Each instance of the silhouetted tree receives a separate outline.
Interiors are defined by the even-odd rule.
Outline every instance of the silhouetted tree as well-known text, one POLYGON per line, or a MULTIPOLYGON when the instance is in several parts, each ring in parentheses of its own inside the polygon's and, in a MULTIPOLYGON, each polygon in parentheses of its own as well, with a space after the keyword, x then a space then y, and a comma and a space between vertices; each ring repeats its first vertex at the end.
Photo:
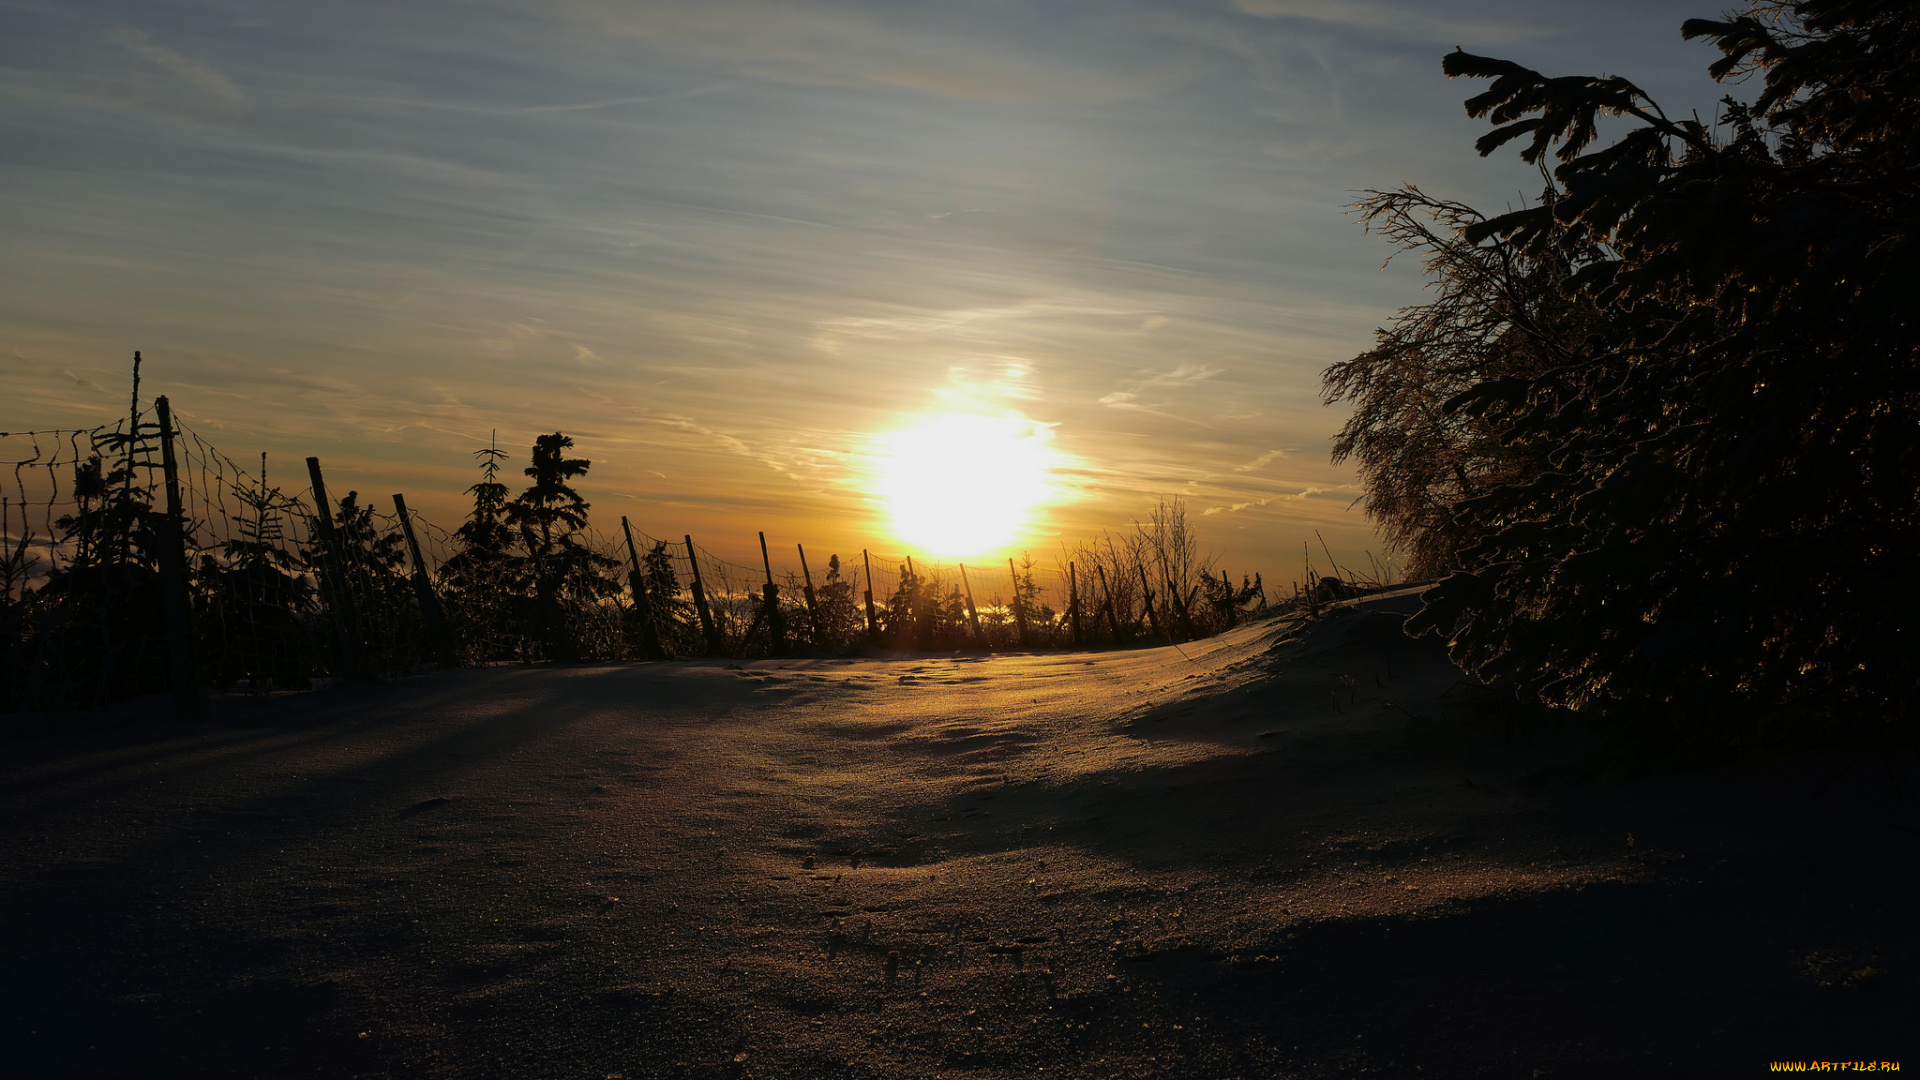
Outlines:
POLYGON ((1709 69, 1716 78, 1759 75, 1763 90, 1751 106, 1728 100, 1720 136, 1696 119, 1672 119, 1631 81, 1617 77, 1551 79, 1514 63, 1455 52, 1443 64, 1448 75, 1493 79, 1466 107, 1497 126, 1476 144, 1482 154, 1525 137, 1524 162, 1557 159, 1547 200, 1458 228, 1457 243, 1500 246, 1556 275, 1561 299, 1594 312, 1527 369, 1476 372, 1438 408, 1517 456, 1518 473, 1448 492, 1460 571, 1432 590, 1413 626, 1449 634, 1456 660, 1491 681, 1555 704, 1603 707, 1676 738, 1748 738, 1789 721, 1881 730, 1910 722, 1920 669, 1911 662, 1920 524, 1920 341, 1914 297, 1920 295, 1920 131, 1910 120, 1920 106, 1920 19, 1912 5, 1837 0, 1767 1, 1724 21, 1688 20, 1682 34, 1713 39, 1725 55, 1709 69), (1631 127, 1613 144, 1596 148, 1596 117, 1625 116, 1631 127))
POLYGON ((474 501, 467 520, 452 534, 461 547, 439 567, 439 583, 452 631, 471 661, 508 660, 522 653, 531 591, 525 560, 513 552, 513 531, 506 523, 509 488, 499 481, 499 470, 508 453, 497 446, 497 436, 488 446, 473 452, 483 477, 465 491, 474 501))
MULTIPOLYGON (((1542 470, 1536 447, 1505 440, 1504 415, 1449 408, 1449 400, 1481 383, 1504 378, 1530 379, 1571 360, 1600 321, 1599 311, 1586 297, 1564 295, 1561 288, 1575 268, 1604 256, 1596 245, 1576 243, 1562 231, 1532 251, 1499 236, 1478 243, 1463 234, 1486 220, 1469 206, 1433 197, 1411 185, 1398 192, 1371 191, 1357 206, 1367 226, 1404 250, 1420 252, 1438 295, 1432 302, 1399 311, 1374 348, 1323 372, 1323 394, 1328 403, 1347 399, 1355 410, 1333 444, 1335 464, 1352 457, 1360 465, 1366 511, 1382 528, 1389 550, 1406 556, 1410 578, 1438 577, 1459 568, 1463 536, 1452 511, 1460 501, 1542 470)), ((1558 195, 1550 183, 1543 203, 1558 195)))
POLYGON ((95 704, 155 690, 165 685, 164 669, 152 662, 165 647, 158 565, 158 536, 150 482, 158 466, 157 425, 144 419, 140 401, 139 353, 135 353, 128 419, 114 430, 94 432, 90 454, 73 467, 74 510, 54 522, 70 558, 51 569, 37 599, 45 624, 44 683, 78 693, 55 705, 95 704))
POLYGON ((504 521, 509 490, 498 478, 498 470, 507 453, 497 447, 497 432, 489 446, 472 452, 480 461, 482 480, 466 489, 465 493, 473 497, 474 503, 468 518, 455 532, 455 538, 461 542, 465 554, 473 561, 487 561, 504 555, 511 546, 511 534, 504 521))
POLYGON ((579 659, 580 649, 561 607, 562 592, 571 593, 573 599, 590 601, 618 590, 597 571, 617 566, 617 561, 594 552, 580 540, 590 505, 567 482, 588 472, 590 460, 564 456, 573 445, 572 439, 558 432, 535 438, 531 463, 524 473, 534 482, 505 508, 505 521, 520 531, 532 571, 537 607, 549 656, 561 660, 579 659))
POLYGON ((331 568, 352 599, 368 659, 376 671, 394 672, 407 670, 423 660, 424 626, 406 575, 404 539, 397 529, 382 527, 371 507, 359 504, 357 491, 350 491, 340 499, 334 513, 335 552, 332 562, 326 562, 317 535, 307 555, 308 568, 320 572, 325 565, 331 568))
POLYGON ((817 641, 825 645, 844 646, 857 641, 864 633, 863 619, 852 583, 843 576, 839 556, 835 554, 829 557, 824 583, 816 591, 815 607, 818 614, 817 641))
POLYGON ((244 677, 253 691, 300 686, 313 672, 318 640, 311 622, 314 611, 312 580, 286 543, 283 516, 300 508, 298 503, 267 483, 266 457, 263 453, 260 479, 255 487, 234 483, 229 490, 243 511, 235 523, 240 535, 221 544, 220 557, 203 553, 196 574, 204 607, 199 621, 202 655, 209 657, 215 685, 225 687, 244 677))

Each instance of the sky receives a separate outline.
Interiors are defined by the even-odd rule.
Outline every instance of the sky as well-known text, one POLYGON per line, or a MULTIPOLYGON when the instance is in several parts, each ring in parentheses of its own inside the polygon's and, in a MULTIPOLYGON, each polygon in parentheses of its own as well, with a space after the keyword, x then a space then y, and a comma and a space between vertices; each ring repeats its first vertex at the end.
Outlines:
POLYGON ((1320 371, 1369 347, 1374 329, 1422 296, 1419 266, 1363 231, 1349 210, 1362 191, 1409 184, 1495 211, 1539 190, 1538 176, 1505 152, 1480 160, 1462 101, 1485 84, 1445 80, 1440 57, 1457 46, 1560 74, 1626 74, 1673 111, 1711 113, 1710 48, 1680 41, 1679 22, 1719 8, 1661 3, 1219 0, 1212 2, 573 0, 307 4, 0 1, 0 430, 91 426, 124 411, 131 352, 143 350, 143 378, 199 434, 239 461, 267 452, 277 481, 303 487, 303 457, 319 455, 335 491, 399 492, 436 523, 457 525, 476 450, 495 433, 520 465, 535 434, 564 430, 594 466, 578 484, 600 523, 695 539, 719 553, 757 554, 754 533, 824 549, 924 550, 891 508, 910 502, 992 525, 974 556, 1041 553, 1144 519, 1158 500, 1178 498, 1223 568, 1286 580, 1317 531, 1343 562, 1383 551, 1360 506, 1357 472, 1327 459, 1345 412, 1320 401, 1320 371))

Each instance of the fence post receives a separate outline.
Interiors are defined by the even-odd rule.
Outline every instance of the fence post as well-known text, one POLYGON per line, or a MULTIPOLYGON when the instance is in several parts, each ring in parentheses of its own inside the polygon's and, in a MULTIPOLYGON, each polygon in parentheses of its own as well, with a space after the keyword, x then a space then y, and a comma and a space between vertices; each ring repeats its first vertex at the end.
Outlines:
POLYGON ((968 613, 976 646, 985 649, 987 645, 980 627, 973 595, 964 564, 958 564, 965 588, 968 613))
POLYGON ((665 653, 658 636, 658 626, 653 616, 647 581, 640 562, 632 536, 628 518, 623 515, 621 519, 623 532, 629 554, 630 567, 629 584, 634 600, 634 608, 640 624, 640 645, 642 653, 647 659, 659 659, 664 657, 665 653))
POLYGON ((1076 564, 1069 562, 1069 612, 1072 631, 1072 641, 1075 648, 1084 647, 1084 636, 1081 619, 1080 604, 1077 589, 1077 571, 1076 564))
POLYGON ((342 568, 342 560, 332 518, 332 505, 327 496, 319 459, 311 456, 306 459, 316 508, 316 522, 320 533, 323 562, 325 569, 323 585, 329 596, 329 611, 339 642, 343 670, 335 676, 356 677, 364 674, 366 665, 350 586, 342 568))
POLYGON ((1121 638, 1119 625, 1113 605, 1110 587, 1105 574, 1103 565, 1096 563, 1096 570, 1100 581, 1103 598, 1103 605, 1110 631, 1115 643, 1119 643, 1121 638))
POLYGON ((804 552, 804 545, 796 544, 803 570, 804 588, 804 598, 809 616, 812 641, 817 645, 823 644, 815 591, 804 552))
POLYGON ((720 638, 710 612, 699 569, 697 552, 689 533, 684 537, 693 574, 692 591, 696 609, 711 655, 724 655, 724 643, 720 638))
MULTIPOLYGON (((1190 641, 1195 635, 1188 606, 1192 593, 1184 601, 1171 578, 1167 562, 1163 556, 1161 560, 1162 564, 1163 580, 1170 603, 1170 614, 1177 617, 1177 625, 1190 641)), ((1169 641, 1171 641, 1173 628, 1169 627, 1169 641)), ((1198 586, 1193 590, 1197 593, 1198 586)))
MULTIPOLYGON (((914 572, 911 556, 904 556, 907 576, 906 580, 912 582, 912 590, 906 590, 907 609, 906 614, 906 628, 908 648, 918 643, 919 622, 918 617, 918 603, 921 585, 918 575, 914 572)), ((896 629, 894 635, 896 648, 901 638, 896 629)))
POLYGON ((866 576, 864 598, 866 621, 869 640, 878 644, 878 635, 876 614, 872 588, 873 582, 869 555, 867 549, 863 549, 863 564, 866 576))
POLYGON ((783 655, 787 650, 784 615, 780 609, 778 598, 778 587, 773 581, 764 530, 758 533, 766 579, 763 589, 764 612, 771 640, 771 649, 774 655, 783 655))
POLYGON ((392 498, 413 563, 412 583, 438 661, 445 667, 457 667, 459 661, 423 556, 402 493, 394 493, 392 498))
MULTIPOLYGON (((1144 606, 1151 631, 1156 636, 1163 636, 1154 607, 1154 594, 1149 585, 1143 564, 1136 563, 1136 569, 1138 570, 1144 597, 1144 606)), ((1171 636, 1167 639, 1171 642, 1171 636)))
POLYGON ((1019 643, 1022 648, 1029 648, 1029 638, 1024 600, 1021 595, 1021 586, 1019 576, 1013 560, 1010 556, 1008 560, 1013 596, 1013 607, 1018 633, 1019 643))
POLYGON ((197 711, 198 696, 191 644, 184 535, 185 517, 178 476, 178 469, 169 401, 165 395, 154 400, 161 437, 166 508, 159 551, 171 681, 176 715, 182 720, 192 718, 197 711))

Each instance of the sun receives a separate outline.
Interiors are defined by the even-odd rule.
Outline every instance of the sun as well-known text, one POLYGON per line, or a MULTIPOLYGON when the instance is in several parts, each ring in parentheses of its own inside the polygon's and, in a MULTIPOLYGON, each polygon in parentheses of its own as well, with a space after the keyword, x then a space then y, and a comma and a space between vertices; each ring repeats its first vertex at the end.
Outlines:
POLYGON ((1025 531, 1038 511, 1056 498, 1052 475, 1059 454, 1051 447, 1052 429, 1018 414, 933 413, 921 417, 913 424, 883 437, 875 492, 890 514, 895 537, 916 551, 943 557, 963 557, 1004 551, 1025 531))

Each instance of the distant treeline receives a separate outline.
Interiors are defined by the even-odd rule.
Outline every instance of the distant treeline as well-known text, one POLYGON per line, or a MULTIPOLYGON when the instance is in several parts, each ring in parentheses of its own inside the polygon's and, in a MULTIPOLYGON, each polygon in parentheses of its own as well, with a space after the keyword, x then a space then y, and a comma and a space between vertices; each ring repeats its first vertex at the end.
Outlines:
POLYGON ((243 468, 172 417, 166 397, 142 404, 137 353, 129 416, 111 429, 5 433, 10 446, 31 445, 31 454, 11 460, 12 484, 0 512, 0 706, 9 711, 81 708, 172 689, 187 710, 201 692, 297 690, 344 678, 380 677, 438 665, 718 656, 835 655, 878 649, 977 649, 1095 647, 1139 641, 1176 641, 1216 634, 1269 608, 1258 574, 1234 583, 1200 552, 1182 502, 1163 502, 1130 531, 1064 551, 1047 567, 1029 557, 999 565, 933 565, 861 551, 814 561, 796 544, 798 570, 762 545, 760 566, 728 562, 693 541, 654 538, 622 518, 616 535, 594 531, 578 484, 591 468, 563 432, 539 435, 530 448, 523 487, 507 483, 509 453, 492 444, 480 451, 468 518, 451 532, 433 527, 394 495, 391 515, 351 490, 332 500, 318 459, 307 459, 307 486, 291 490, 271 483, 264 454, 257 470, 243 468))
POLYGON ((1525 696, 1605 715, 1675 741, 1726 746, 1816 735, 1912 735, 1920 671, 1915 661, 1920 567, 1920 161, 1920 23, 1913 4, 1764 0, 1723 21, 1687 20, 1681 32, 1719 47, 1710 74, 1759 89, 1752 102, 1725 98, 1714 120, 1671 115, 1624 77, 1550 78, 1515 63, 1454 51, 1442 64, 1447 75, 1492 81, 1466 108, 1497 125, 1475 145, 1482 156, 1515 141, 1546 182, 1537 202, 1493 217, 1415 189, 1371 193, 1360 205, 1370 226, 1424 258, 1437 298, 1399 313, 1370 350, 1325 372, 1326 397, 1355 406, 1333 454, 1361 465, 1367 507, 1415 577, 1440 577, 1414 627, 1440 630, 1465 668, 1525 696), (1595 129, 1598 116, 1620 117, 1625 133, 1603 146, 1595 129))

